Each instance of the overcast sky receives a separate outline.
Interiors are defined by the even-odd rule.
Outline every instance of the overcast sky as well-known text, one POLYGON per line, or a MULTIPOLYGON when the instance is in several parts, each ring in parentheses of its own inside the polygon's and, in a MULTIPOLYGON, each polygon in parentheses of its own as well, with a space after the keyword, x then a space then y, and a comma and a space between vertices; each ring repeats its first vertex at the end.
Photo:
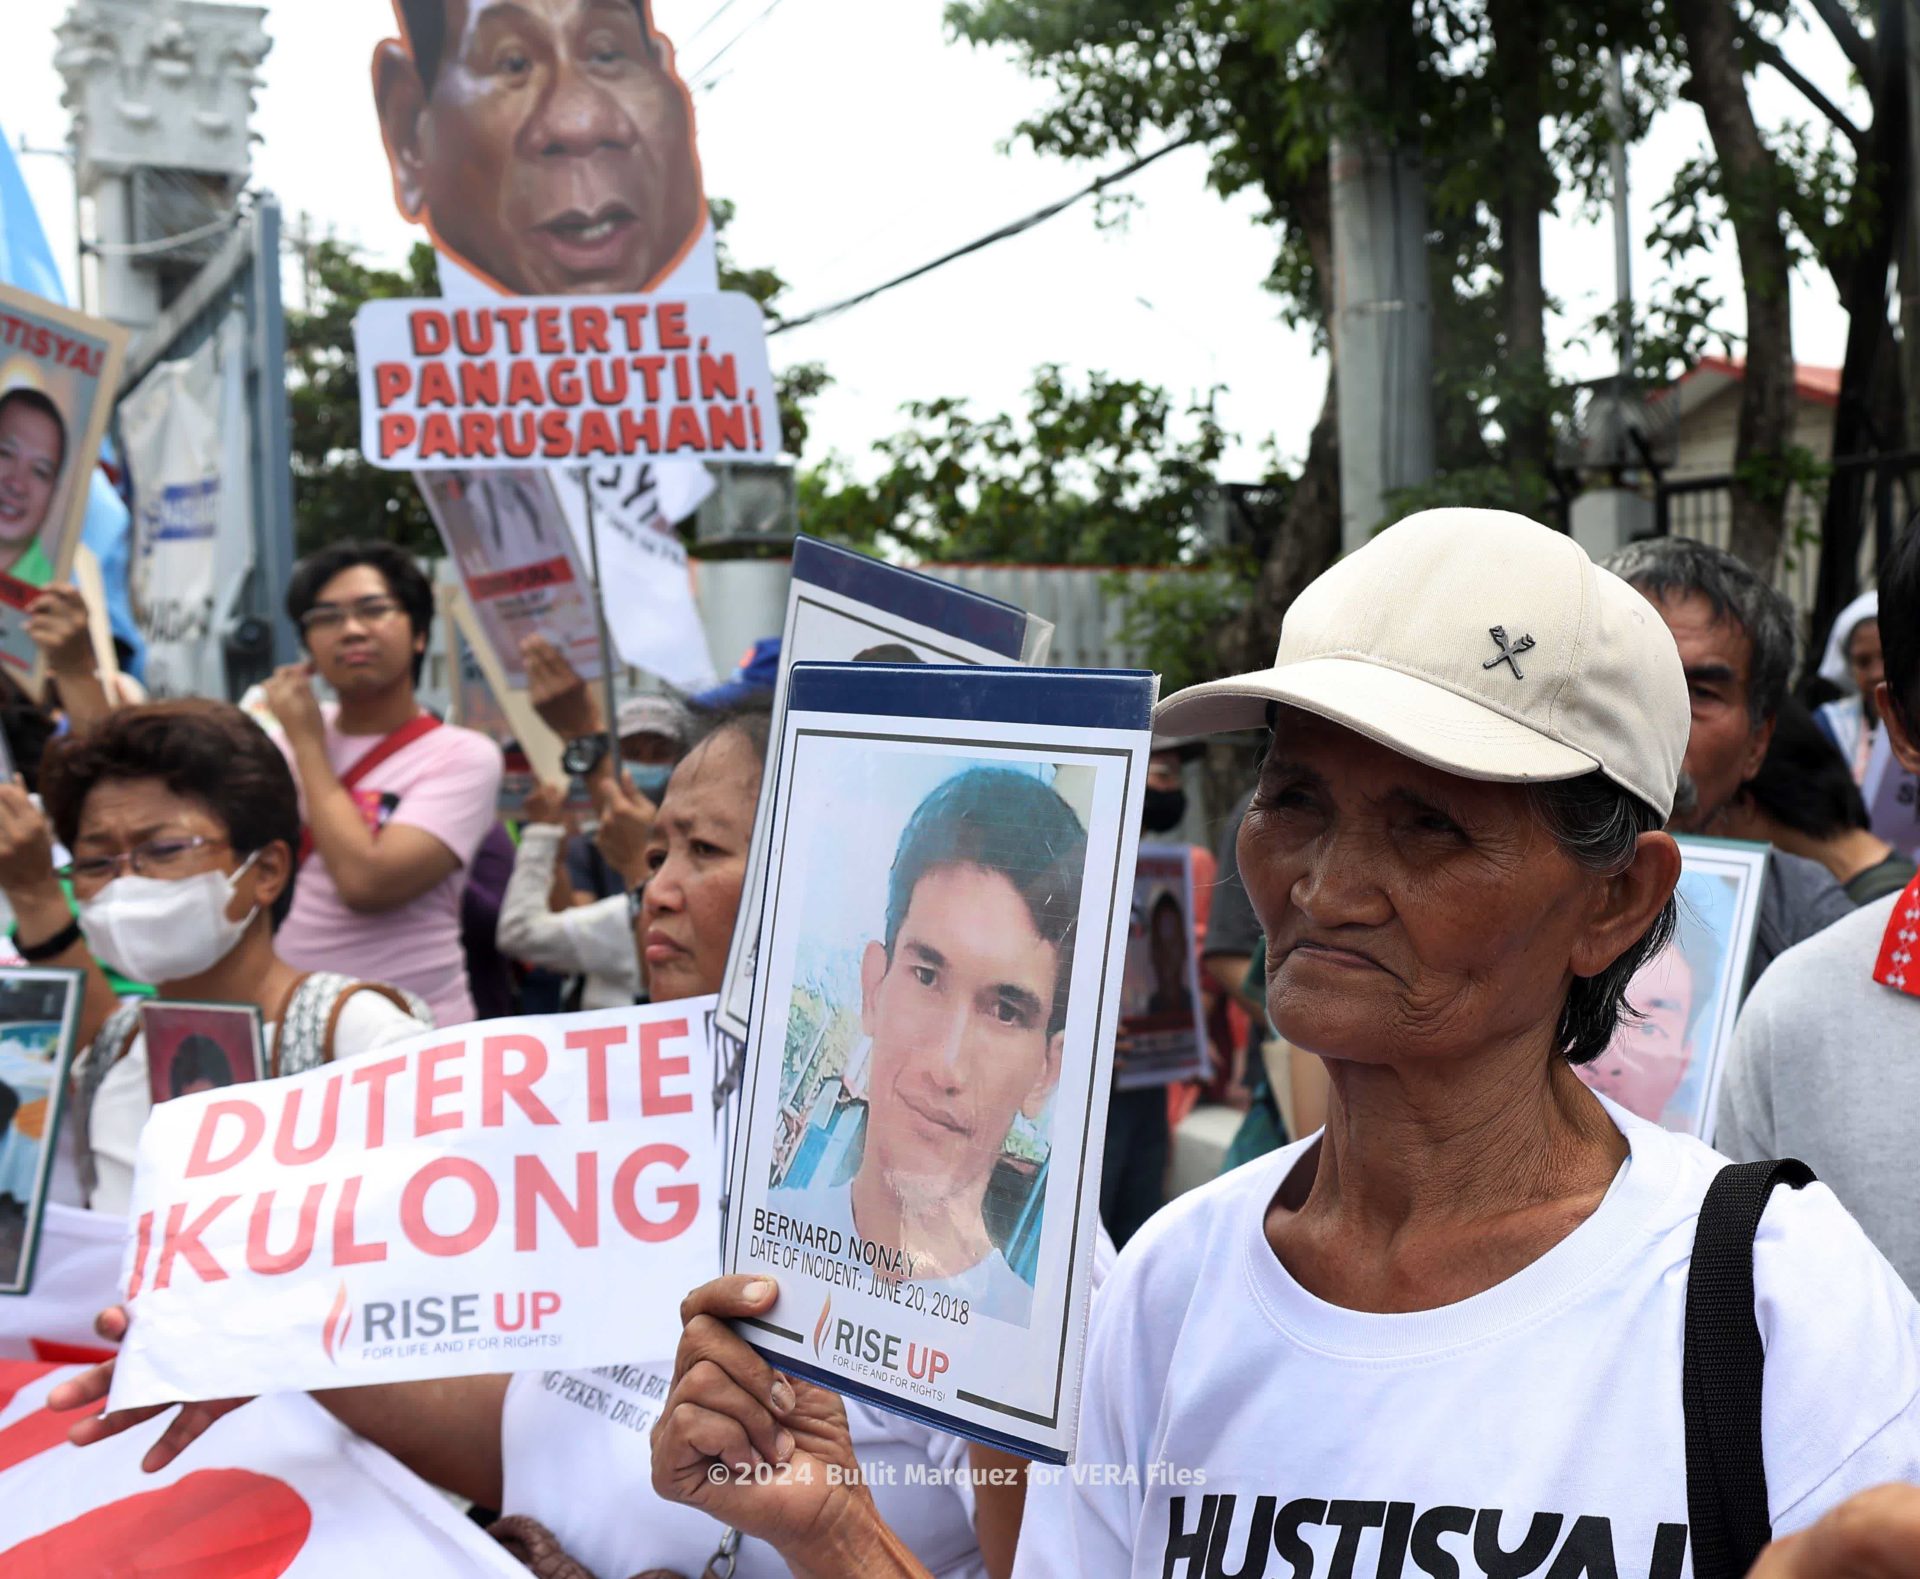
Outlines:
MULTIPOLYGON (((1083 186, 1096 169, 1002 147, 1013 125, 1047 96, 1006 58, 948 41, 939 0, 771 0, 655 0, 655 14, 694 83, 719 78, 696 98, 707 189, 739 205, 730 241, 742 262, 775 267, 793 286, 782 306, 793 313, 846 297, 1083 186), (732 45, 710 72, 697 69, 732 45)), ((1222 417, 1241 442, 1227 460, 1229 477, 1255 476, 1267 440, 1289 461, 1300 457, 1325 387, 1308 335, 1285 327, 1262 285, 1274 251, 1251 196, 1225 203, 1205 188, 1206 155, 1196 148, 1167 157, 1127 186, 1141 204, 1123 230, 1100 230, 1091 203, 848 314, 774 339, 775 361, 822 360, 838 382, 819 404, 809 459, 831 448, 856 459, 904 424, 899 407, 910 398, 966 395, 982 413, 1018 407, 1033 367, 1047 361, 1161 383, 1181 399, 1222 383, 1222 417)), ((258 108, 255 183, 279 194, 287 211, 393 262, 419 234, 397 216, 368 88, 372 48, 395 30, 388 0, 272 0, 266 24, 274 40, 258 108)), ((69 0, 6 0, 8 47, 0 53, 0 125, 14 144, 60 147, 68 134, 52 33, 69 0)), ((1547 287, 1567 305, 1563 331, 1601 311, 1614 293, 1610 228, 1553 219, 1546 249, 1547 287)), ((1698 110, 1678 106, 1636 153, 1631 183, 1637 237, 1674 169, 1706 144, 1698 110)), ((1846 322, 1823 276, 1795 281, 1795 354, 1804 363, 1839 364, 1846 322)), ((29 157, 22 164, 58 257, 73 256, 72 182, 61 160, 29 157)), ((1866 120, 1841 58, 1823 34, 1801 33, 1788 44, 1796 64, 1866 120)), ((1764 121, 1807 114, 1791 90, 1763 77, 1756 98, 1764 121)), ((1718 282, 1740 327, 1738 277, 1729 237, 1716 258, 1718 282)), ((1601 346, 1559 361, 1570 377, 1603 373, 1611 352, 1601 346)), ((1642 250, 1635 265, 1643 289, 1655 266, 1642 250)))

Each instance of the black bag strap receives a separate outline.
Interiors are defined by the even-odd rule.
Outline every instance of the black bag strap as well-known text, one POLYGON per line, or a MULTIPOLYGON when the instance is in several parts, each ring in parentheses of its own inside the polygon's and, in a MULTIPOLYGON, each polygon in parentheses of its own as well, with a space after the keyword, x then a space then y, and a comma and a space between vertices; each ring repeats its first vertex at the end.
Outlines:
POLYGON ((1762 1215, 1775 1185, 1784 1182, 1796 1190, 1814 1181, 1812 1170, 1795 1159, 1727 1165, 1714 1179, 1700 1208, 1688 1280, 1683 1361, 1683 1398, 1690 1535, 1695 1579, 1742 1579, 1772 1536, 1762 1439, 1762 1397, 1765 1356, 1754 1310, 1753 1246, 1762 1215))

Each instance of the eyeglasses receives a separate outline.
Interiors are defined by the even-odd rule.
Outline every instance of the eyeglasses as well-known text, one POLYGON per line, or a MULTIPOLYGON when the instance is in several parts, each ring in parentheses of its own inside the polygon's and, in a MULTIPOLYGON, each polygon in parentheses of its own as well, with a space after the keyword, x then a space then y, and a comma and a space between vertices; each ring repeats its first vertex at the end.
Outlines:
POLYGON ((393 597, 369 596, 344 604, 317 604, 306 611, 300 618, 301 627, 307 634, 338 630, 351 618, 365 626, 383 622, 402 612, 404 606, 393 597))
POLYGON ((75 859, 59 870, 59 875, 78 886, 100 886, 129 870, 135 875, 162 878, 186 875, 199 851, 231 846, 229 839, 192 836, 153 839, 140 844, 130 851, 109 855, 75 859))

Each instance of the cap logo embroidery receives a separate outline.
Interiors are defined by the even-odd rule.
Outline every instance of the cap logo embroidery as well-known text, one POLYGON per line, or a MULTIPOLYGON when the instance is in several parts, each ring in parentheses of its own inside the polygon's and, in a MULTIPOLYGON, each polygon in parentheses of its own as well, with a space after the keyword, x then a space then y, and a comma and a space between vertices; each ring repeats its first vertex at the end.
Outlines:
POLYGON ((1495 626, 1490 629, 1490 634, 1501 649, 1500 653, 1483 664, 1483 669, 1492 670, 1504 663, 1510 666, 1516 679, 1525 679, 1518 661, 1519 656, 1531 650, 1536 644, 1531 634, 1523 635, 1516 641, 1510 641, 1504 626, 1495 626))

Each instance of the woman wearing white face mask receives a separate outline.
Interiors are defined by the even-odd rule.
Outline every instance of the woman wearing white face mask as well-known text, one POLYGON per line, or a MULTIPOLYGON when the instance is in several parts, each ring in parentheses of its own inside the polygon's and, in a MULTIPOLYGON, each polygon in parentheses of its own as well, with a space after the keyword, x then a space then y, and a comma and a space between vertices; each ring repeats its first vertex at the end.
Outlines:
POLYGON ((39 782, 49 818, 73 857, 66 871, 80 915, 73 920, 52 867, 50 831, 17 788, 0 789, 0 879, 19 919, 19 945, 31 962, 86 969, 85 1053, 75 1064, 71 1118, 81 1204, 115 1215, 126 1211, 135 1149, 150 1104, 146 1058, 136 1003, 117 1006, 99 964, 156 987, 162 999, 254 1004, 263 1014, 270 1074, 294 1073, 332 1059, 357 1056, 424 1030, 432 1023, 423 1005, 397 989, 323 973, 304 974, 275 954, 272 932, 291 904, 299 821, 297 794, 286 761, 262 731, 234 707, 185 699, 122 710, 45 757, 39 782))

